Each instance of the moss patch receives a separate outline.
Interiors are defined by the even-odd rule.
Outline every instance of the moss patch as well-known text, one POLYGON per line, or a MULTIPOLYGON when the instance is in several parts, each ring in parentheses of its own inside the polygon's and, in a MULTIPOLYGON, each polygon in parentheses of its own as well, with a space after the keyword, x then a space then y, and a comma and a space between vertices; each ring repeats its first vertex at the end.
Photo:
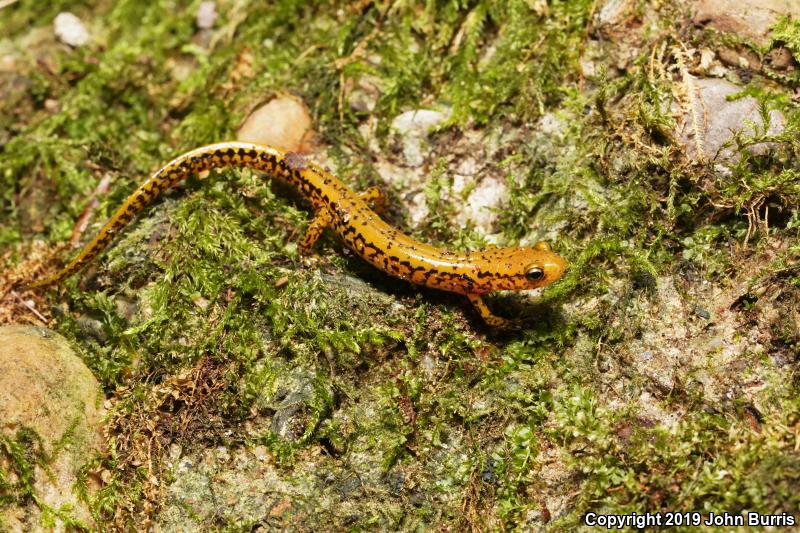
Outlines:
MULTIPOLYGON (((94 41, 74 51, 56 43, 48 25, 62 6, 18 2, 0 10, 0 26, 8 29, 0 48, 14 57, 16 97, 0 107, 0 238, 5 266, 19 265, 33 240, 66 241, 102 174, 113 176, 84 240, 147 174, 181 151, 229 138, 248 111, 274 94, 295 92, 312 108, 320 140, 344 180, 357 188, 377 182, 380 161, 398 162, 387 137, 396 114, 435 103, 452 106, 450 121, 432 136, 424 189, 432 216, 411 233, 425 241, 465 247, 484 243, 485 235, 451 224, 458 206, 443 199, 454 171, 444 157, 461 135, 477 131, 476 139, 503 138, 503 145, 485 165, 507 182, 512 197, 500 217, 500 238, 510 243, 547 237, 572 264, 569 273, 533 304, 503 295, 491 303, 529 316, 530 329, 515 334, 490 334, 458 297, 410 288, 357 262, 334 239, 322 239, 314 262, 300 259, 293 244, 308 218, 304 205, 250 172, 231 170, 192 180, 145 213, 96 264, 35 303, 54 306, 54 326, 75 342, 112 400, 109 452, 95 462, 106 483, 93 502, 99 524, 131 528, 176 514, 161 488, 187 484, 177 463, 207 458, 214 447, 257 453, 293 504, 249 508, 238 516, 188 511, 193 525, 238 530, 256 523, 315 525, 314 506, 341 528, 564 528, 579 525, 586 511, 789 511, 797 507, 797 415, 798 280, 800 179, 796 171, 799 115, 791 98, 795 78, 753 70, 747 93, 784 115, 783 133, 733 138, 737 164, 688 163, 673 133, 676 114, 685 106, 682 81, 699 68, 700 49, 729 41, 692 26, 680 6, 637 3, 622 26, 599 22, 596 2, 462 1, 331 3, 282 0, 265 5, 219 2, 220 19, 209 33, 194 27, 198 2, 91 2, 68 7, 89 24, 94 41), (358 78, 373 76, 381 90, 373 112, 347 104, 358 78), (658 337, 679 343, 688 360, 659 348, 658 337), (767 152, 754 156, 746 147, 769 141, 767 152), (366 121, 375 121, 374 138, 361 135, 366 121), (583 60, 600 57, 592 74, 583 60)), ((796 55, 796 23, 786 20, 772 36, 796 55)), ((397 190, 390 219, 404 229, 403 198, 412 191, 397 190)), ((16 498, 25 491, 0 476, 0 496, 16 498)))

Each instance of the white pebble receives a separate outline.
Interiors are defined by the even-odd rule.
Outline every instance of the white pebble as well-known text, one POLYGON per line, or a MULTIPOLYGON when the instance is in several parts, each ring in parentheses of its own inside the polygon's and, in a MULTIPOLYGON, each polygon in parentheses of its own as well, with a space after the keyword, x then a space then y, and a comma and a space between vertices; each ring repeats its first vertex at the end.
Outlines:
POLYGON ((448 118, 449 114, 449 110, 445 112, 423 109, 419 109, 405 112, 394 118, 390 127, 402 135, 411 134, 422 136, 426 135, 428 131, 448 118))
POLYGON ((54 31, 59 40, 68 45, 74 47, 82 46, 89 41, 90 35, 80 19, 70 12, 62 12, 57 15, 54 20, 54 31))
POLYGON ((204 1, 199 5, 196 16, 196 24, 199 29, 209 29, 213 28, 218 16, 216 9, 216 3, 213 1, 204 1))

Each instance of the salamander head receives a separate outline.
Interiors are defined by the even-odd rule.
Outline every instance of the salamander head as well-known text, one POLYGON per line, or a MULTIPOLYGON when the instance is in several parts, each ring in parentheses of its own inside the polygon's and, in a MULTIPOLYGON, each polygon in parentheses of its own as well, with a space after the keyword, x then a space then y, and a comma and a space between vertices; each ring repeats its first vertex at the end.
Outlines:
POLYGON ((561 278, 567 267, 566 261, 560 256, 552 251, 548 243, 541 241, 530 247, 508 248, 491 249, 484 252, 486 263, 485 269, 495 275, 484 276, 483 289, 487 291, 492 290, 523 290, 546 286, 561 278))
POLYGON ((566 261, 560 256, 552 251, 549 244, 544 241, 539 241, 532 249, 535 253, 532 261, 526 266, 524 275, 527 281, 531 286, 526 288, 533 288, 547 285, 559 279, 563 274, 566 269, 567 265, 566 261))

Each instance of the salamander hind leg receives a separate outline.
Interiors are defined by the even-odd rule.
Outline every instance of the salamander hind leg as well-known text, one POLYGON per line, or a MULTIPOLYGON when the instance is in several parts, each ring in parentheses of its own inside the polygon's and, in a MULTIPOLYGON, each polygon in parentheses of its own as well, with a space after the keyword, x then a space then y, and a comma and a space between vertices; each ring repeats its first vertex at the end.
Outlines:
POLYGON ((310 254, 313 247, 321 235, 324 229, 330 225, 332 218, 329 212, 325 209, 319 209, 309 224, 304 234, 298 242, 298 250, 302 256, 310 254))
POLYGON ((520 324, 516 321, 500 317, 492 313, 480 295, 476 294, 467 294, 468 298, 487 325, 494 328, 506 330, 511 329, 520 329, 520 324))
POLYGON ((359 197, 369 205, 371 209, 380 214, 386 211, 388 204, 388 197, 380 188, 373 186, 368 188, 359 194, 359 197))

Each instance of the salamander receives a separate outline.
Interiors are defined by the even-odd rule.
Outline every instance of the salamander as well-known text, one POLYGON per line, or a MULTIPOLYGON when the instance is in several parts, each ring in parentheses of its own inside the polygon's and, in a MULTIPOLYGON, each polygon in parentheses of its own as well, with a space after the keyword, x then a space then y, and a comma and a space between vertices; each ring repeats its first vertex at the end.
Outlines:
POLYGON ((326 227, 332 229, 350 249, 366 261, 386 273, 412 283, 465 295, 489 326, 503 328, 512 327, 512 321, 492 314, 481 296, 493 290, 521 290, 545 286, 559 279, 567 267, 565 260, 553 251, 546 242, 540 242, 531 247, 508 247, 459 252, 443 250, 416 240, 384 222, 378 214, 386 206, 387 198, 379 188, 371 187, 361 193, 355 193, 329 171, 308 161, 300 154, 282 151, 268 146, 239 142, 223 142, 202 147, 179 156, 155 172, 131 194, 105 224, 97 236, 90 242, 60 271, 32 284, 32 288, 43 287, 57 283, 80 270, 102 252, 133 218, 165 191, 191 175, 203 171, 228 167, 246 167, 264 172, 296 188, 311 205, 315 214, 297 245, 301 254, 308 254, 326 227))

